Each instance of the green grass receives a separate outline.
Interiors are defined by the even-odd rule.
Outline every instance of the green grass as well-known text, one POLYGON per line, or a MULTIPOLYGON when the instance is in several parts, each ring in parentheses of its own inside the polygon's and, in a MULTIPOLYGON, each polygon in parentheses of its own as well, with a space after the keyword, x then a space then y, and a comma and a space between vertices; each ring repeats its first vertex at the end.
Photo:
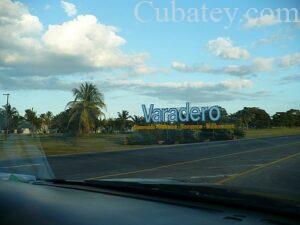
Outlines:
POLYGON ((278 136, 293 135, 300 134, 300 127, 291 128, 281 127, 279 128, 259 129, 255 129, 247 130, 246 133, 246 138, 256 138, 261 137, 278 136))
POLYGON ((51 137, 43 137, 39 138, 42 146, 47 156, 48 155, 66 154, 73 153, 96 152, 102 152, 123 150, 139 148, 144 146, 132 146, 124 145, 124 141, 127 134, 100 134, 98 135, 91 135, 83 137, 65 137, 61 136, 51 137))
POLYGON ((70 154, 82 153, 91 152, 99 152, 116 151, 134 149, 145 147, 145 146, 138 145, 132 146, 128 145, 124 145, 126 134, 104 134, 92 135, 80 137, 69 137, 64 135, 38 136, 34 137, 27 135, 19 135, 13 134, 9 136, 8 140, 4 141, 2 137, 0 140, 0 159, 7 159, 23 157, 34 156, 40 156, 45 155, 49 156, 53 155, 70 154))
MULTIPOLYGON (((11 134, 6 141, 3 136, 0 136, 0 159, 12 159, 24 157, 42 156, 45 155, 49 156, 53 155, 70 154, 93 152, 102 152, 126 150, 143 148, 147 146, 143 145, 124 145, 126 134, 101 134, 78 137, 70 137, 63 135, 59 135, 37 136, 35 137, 23 135, 11 134)), ((246 131, 246 138, 252 138, 272 136, 293 135, 300 134, 300 127, 296 128, 281 128, 259 129, 246 131)))

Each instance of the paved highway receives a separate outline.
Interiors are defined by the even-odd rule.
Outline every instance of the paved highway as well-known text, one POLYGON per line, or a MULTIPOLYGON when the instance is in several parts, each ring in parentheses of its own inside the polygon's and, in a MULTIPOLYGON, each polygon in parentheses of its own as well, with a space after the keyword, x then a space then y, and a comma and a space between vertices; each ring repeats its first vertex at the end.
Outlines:
MULTIPOLYGON (((114 152, 82 154, 48 157, 48 162, 54 174, 58 178, 75 179, 99 179, 122 178, 157 178, 183 180, 187 182, 238 186, 272 190, 284 193, 288 190, 288 196, 300 199, 300 135, 295 136, 249 139, 244 139, 231 141, 213 142, 158 147, 135 150, 114 152)), ((41 157, 39 159, 35 158, 28 161, 15 161, 13 165, 3 161, 0 164, 0 170, 4 172, 37 171, 43 174, 49 172, 48 166, 45 158, 41 157)))

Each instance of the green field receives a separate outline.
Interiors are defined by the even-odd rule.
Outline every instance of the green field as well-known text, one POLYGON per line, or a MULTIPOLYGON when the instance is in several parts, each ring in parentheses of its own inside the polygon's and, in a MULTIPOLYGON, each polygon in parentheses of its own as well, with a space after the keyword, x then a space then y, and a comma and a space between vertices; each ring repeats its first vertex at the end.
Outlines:
POLYGON ((287 128, 281 127, 283 128, 278 128, 260 129, 255 129, 247 130, 246 133, 246 138, 257 138, 261 137, 278 136, 293 135, 300 134, 300 127, 291 128, 287 128))
POLYGON ((126 134, 106 134, 92 135, 80 137, 70 137, 62 135, 43 136, 39 136, 33 137, 29 135, 20 135, 16 134, 14 135, 10 135, 8 139, 4 142, 3 137, 0 143, 0 159, 5 159, 10 158, 31 156, 52 155, 71 154, 91 152, 97 152, 116 151, 123 150, 134 149, 141 148, 146 146, 141 146, 137 145, 133 146, 128 145, 124 145, 126 134))
MULTIPOLYGON (((0 139, 0 159, 7 159, 32 156, 72 154, 91 152, 103 152, 145 148, 150 145, 125 145, 124 141, 127 134, 101 134, 78 137, 70 137, 63 135, 39 136, 33 137, 29 135, 25 135, 11 134, 5 142, 1 136, 0 139)), ((252 138, 272 136, 291 135, 300 134, 300 127, 298 128, 274 128, 266 129, 246 130, 246 138, 252 138)))

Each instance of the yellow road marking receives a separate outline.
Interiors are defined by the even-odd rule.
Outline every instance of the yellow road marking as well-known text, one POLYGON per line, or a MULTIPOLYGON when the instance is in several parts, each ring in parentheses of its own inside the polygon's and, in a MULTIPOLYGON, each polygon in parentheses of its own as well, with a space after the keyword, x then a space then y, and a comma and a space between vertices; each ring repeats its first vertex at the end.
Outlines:
POLYGON ((274 146, 273 146, 258 148, 251 150, 240 152, 227 154, 218 156, 210 157, 203 158, 189 161, 185 161, 171 164, 168 164, 160 166, 149 168, 133 171, 120 173, 110 174, 99 176, 88 178, 88 180, 95 179, 99 179, 111 177, 126 175, 134 174, 142 172, 146 172, 170 167, 183 165, 190 164, 197 162, 214 159, 224 158, 230 156, 238 155, 243 154, 265 150, 292 145, 299 144, 300 142, 294 142, 296 143, 291 143, 274 146))
POLYGON ((245 171, 234 175, 230 177, 228 177, 217 182, 214 184, 218 184, 221 185, 225 183, 233 180, 237 178, 238 177, 246 175, 261 169, 272 166, 273 165, 289 159, 297 156, 300 155, 300 152, 293 154, 279 159, 262 165, 245 171))

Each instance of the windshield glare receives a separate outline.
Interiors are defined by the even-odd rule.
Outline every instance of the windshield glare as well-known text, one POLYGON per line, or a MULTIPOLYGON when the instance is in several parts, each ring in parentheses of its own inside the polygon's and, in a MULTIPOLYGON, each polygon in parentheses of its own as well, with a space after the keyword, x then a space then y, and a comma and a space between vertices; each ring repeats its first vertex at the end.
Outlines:
POLYGON ((8 179, 12 175, 33 175, 35 179, 98 180, 145 181, 158 184, 174 181, 189 185, 213 186, 223 188, 234 188, 242 193, 253 193, 257 195, 300 203, 300 108, 299 104, 300 58, 300 10, 298 2, 292 0, 282 1, 244 1, 240 3, 229 1, 185 1, 181 0, 163 1, 51 1, 45 2, 26 0, 1 0, 0 8, 0 179, 8 179))

